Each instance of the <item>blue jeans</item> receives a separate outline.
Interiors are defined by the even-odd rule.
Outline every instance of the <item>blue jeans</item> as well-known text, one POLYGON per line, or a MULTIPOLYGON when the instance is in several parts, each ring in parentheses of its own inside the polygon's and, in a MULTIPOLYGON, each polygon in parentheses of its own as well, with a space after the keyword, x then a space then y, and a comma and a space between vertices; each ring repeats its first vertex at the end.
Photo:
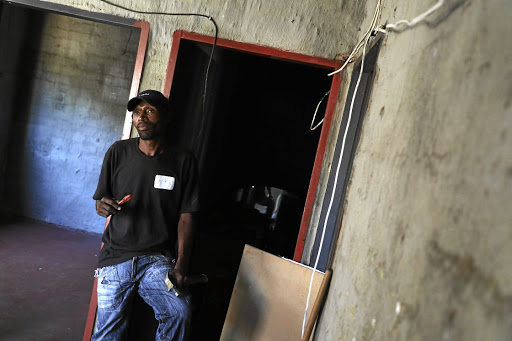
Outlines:
POLYGON ((104 341, 111 340, 121 340, 127 328, 128 320, 134 289, 138 289, 139 295, 152 307, 159 324, 156 334, 156 340, 185 340, 189 322, 189 297, 185 296, 176 297, 173 293, 169 292, 164 280, 167 273, 173 269, 173 265, 169 259, 162 255, 136 256, 131 260, 116 265, 104 267, 97 270, 98 284, 97 288, 98 298, 98 304, 96 324, 97 330, 92 337, 92 341, 100 340, 104 341))

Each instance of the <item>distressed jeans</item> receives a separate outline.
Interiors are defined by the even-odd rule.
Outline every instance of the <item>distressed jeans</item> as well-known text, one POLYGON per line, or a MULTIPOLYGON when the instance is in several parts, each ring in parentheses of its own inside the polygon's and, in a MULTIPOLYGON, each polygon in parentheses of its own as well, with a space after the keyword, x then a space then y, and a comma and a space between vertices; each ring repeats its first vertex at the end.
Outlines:
POLYGON ((95 275, 98 279, 97 293, 98 293, 97 327, 91 341, 121 340, 127 329, 129 315, 132 302, 131 298, 136 289, 145 302, 151 306, 159 323, 156 337, 156 341, 165 340, 185 340, 189 322, 189 296, 177 297, 169 291, 164 281, 167 272, 173 270, 173 265, 169 259, 162 255, 136 256, 131 260, 119 264, 98 269, 95 275))

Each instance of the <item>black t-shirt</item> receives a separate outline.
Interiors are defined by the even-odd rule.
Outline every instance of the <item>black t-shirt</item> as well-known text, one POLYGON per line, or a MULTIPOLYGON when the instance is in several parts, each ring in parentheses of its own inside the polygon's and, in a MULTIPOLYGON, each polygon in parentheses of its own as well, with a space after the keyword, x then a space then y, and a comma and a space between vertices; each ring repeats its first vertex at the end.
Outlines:
POLYGON ((177 226, 181 213, 191 213, 199 210, 197 169, 194 157, 191 153, 168 147, 163 153, 153 156, 147 156, 138 147, 138 137, 114 143, 106 153, 101 171, 97 188, 92 199, 98 200, 104 197, 114 198, 119 201, 127 194, 132 194, 132 199, 122 205, 122 209, 118 214, 111 216, 110 222, 104 232, 102 240, 104 244, 99 256, 98 266, 102 267, 121 263, 138 255, 162 253, 170 257, 176 257, 177 226))

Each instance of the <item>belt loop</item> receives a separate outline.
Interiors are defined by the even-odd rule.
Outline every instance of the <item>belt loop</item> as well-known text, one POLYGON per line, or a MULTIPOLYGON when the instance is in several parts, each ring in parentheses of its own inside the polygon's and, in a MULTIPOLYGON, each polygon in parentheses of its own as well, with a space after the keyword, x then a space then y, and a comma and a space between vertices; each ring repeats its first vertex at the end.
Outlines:
POLYGON ((132 267, 130 276, 133 281, 135 274, 135 268, 137 260, 137 256, 134 256, 132 259, 132 267))

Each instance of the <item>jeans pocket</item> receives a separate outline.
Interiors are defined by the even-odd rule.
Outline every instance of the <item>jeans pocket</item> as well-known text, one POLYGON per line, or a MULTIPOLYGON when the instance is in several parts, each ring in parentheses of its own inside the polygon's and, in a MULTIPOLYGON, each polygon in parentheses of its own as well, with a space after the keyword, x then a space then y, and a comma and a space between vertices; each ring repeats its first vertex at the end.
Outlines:
MULTIPOLYGON (((97 269, 95 273, 95 277, 101 278, 107 280, 105 281, 114 280, 118 280, 117 267, 114 265, 110 266, 108 266, 97 269)), ((102 282, 104 282, 103 279, 102 282)))
POLYGON ((122 302, 123 298, 123 292, 119 278, 116 266, 107 266, 109 267, 100 268, 97 272, 98 284, 97 282, 98 305, 99 308, 107 310, 113 310, 120 306, 122 302))

